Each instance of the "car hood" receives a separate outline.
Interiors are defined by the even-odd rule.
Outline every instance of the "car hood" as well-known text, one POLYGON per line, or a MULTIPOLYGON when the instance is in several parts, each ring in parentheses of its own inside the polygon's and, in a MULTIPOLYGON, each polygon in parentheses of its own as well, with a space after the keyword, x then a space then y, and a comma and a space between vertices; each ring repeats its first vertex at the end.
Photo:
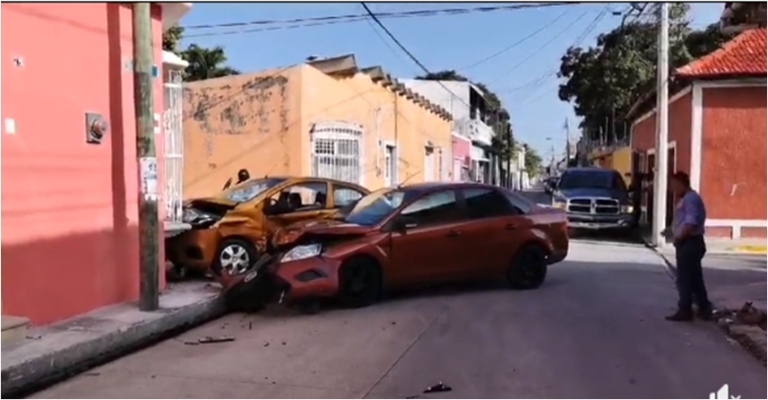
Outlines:
POLYGON ((197 198, 188 200, 184 202, 184 206, 188 206, 197 207, 199 206, 204 207, 207 205, 218 206, 226 208, 232 209, 236 207, 238 203, 225 198, 215 197, 208 197, 206 198, 197 198))
POLYGON ((292 244, 309 237, 339 237, 348 236, 352 237, 364 235, 370 232, 373 228, 336 220, 320 220, 316 219, 297 222, 280 229, 275 234, 273 241, 276 247, 282 247, 292 244))
POLYGON ((559 193, 566 198, 576 198, 580 197, 593 198, 608 198, 622 201, 628 199, 628 194, 625 192, 620 190, 599 188, 576 188, 574 189, 569 189, 559 190, 559 193))

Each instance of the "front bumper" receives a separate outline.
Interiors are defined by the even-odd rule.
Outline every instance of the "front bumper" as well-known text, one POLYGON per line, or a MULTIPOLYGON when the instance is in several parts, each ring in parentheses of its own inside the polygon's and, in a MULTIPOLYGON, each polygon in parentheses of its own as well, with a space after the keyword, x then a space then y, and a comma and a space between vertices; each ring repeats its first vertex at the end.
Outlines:
POLYGON ((582 215, 569 213, 567 215, 569 228, 596 230, 621 229, 627 229, 633 227, 634 219, 631 214, 611 215, 582 215))
POLYGON ((315 257, 283 263, 279 261, 283 254, 278 254, 266 261, 261 261, 245 274, 233 276, 224 273, 221 280, 224 291, 223 294, 229 303, 249 302, 256 298, 266 302, 282 301, 291 302, 308 298, 326 298, 335 297, 339 291, 338 270, 340 266, 340 261, 323 257, 315 257))

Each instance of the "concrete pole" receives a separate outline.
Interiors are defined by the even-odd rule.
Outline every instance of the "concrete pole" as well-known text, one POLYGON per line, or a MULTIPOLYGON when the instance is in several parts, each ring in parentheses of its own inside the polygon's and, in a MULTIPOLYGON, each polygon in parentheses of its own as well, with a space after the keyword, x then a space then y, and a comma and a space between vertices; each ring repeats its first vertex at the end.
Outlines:
POLYGON ((139 307, 141 311, 156 311, 159 307, 159 238, 157 192, 157 163, 154 139, 153 69, 153 46, 150 3, 134 3, 133 8, 133 42, 134 102, 136 117, 136 132, 137 152, 141 190, 139 198, 140 294, 139 307))
POLYGON ((666 227, 667 206, 668 168, 668 105, 669 101, 668 94, 669 18, 669 2, 660 4, 659 12, 658 62, 657 67, 657 127, 655 168, 654 181, 654 206, 652 226, 652 237, 654 246, 659 247, 665 243, 665 236, 663 232, 666 227))

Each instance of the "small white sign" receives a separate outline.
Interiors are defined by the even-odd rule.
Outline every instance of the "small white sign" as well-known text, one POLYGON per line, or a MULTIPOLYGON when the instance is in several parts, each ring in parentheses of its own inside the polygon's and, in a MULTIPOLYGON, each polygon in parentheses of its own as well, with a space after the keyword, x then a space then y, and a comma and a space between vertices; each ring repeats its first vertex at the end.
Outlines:
POLYGON ((742 396, 738 396, 730 395, 729 390, 729 384, 724 384, 717 392, 711 393, 709 395, 709 399, 740 399, 741 397, 742 396))
POLYGON ((13 135, 17 134, 16 133, 16 127, 15 120, 10 118, 6 118, 5 121, 5 128, 6 134, 13 135))
POLYGON ((145 200, 153 201, 157 201, 157 161, 156 157, 142 157, 140 160, 140 173, 142 196, 143 194, 145 200))

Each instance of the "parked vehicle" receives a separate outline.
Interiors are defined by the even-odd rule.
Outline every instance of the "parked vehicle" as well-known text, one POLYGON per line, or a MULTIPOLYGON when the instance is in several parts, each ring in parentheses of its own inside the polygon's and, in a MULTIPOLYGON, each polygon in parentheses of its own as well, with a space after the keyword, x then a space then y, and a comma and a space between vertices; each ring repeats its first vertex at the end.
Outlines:
POLYGON ((625 182, 621 175, 615 170, 592 167, 570 168, 563 172, 553 193, 552 202, 553 207, 566 211, 570 228, 597 230, 616 229, 629 230, 634 226, 633 207, 625 182))
POLYGON ((348 212, 356 201, 369 193, 364 187, 331 179, 296 177, 269 177, 260 179, 252 179, 236 185, 210 198, 190 200, 184 207, 184 221, 191 225, 192 229, 170 240, 167 248, 169 258, 175 266, 174 277, 178 278, 184 275, 187 268, 203 271, 209 270, 219 276, 224 269, 233 274, 242 273, 254 264, 262 255, 271 251, 270 244, 276 230, 298 221, 337 218, 343 215, 344 209, 348 212))
POLYGON ((352 307, 367 306, 377 301, 384 291, 394 288, 451 281, 466 281, 505 278, 511 287, 525 289, 537 288, 545 281, 548 265, 564 260, 569 245, 566 216, 562 211, 538 206, 515 193, 498 187, 477 183, 424 183, 378 190, 361 199, 344 219, 306 222, 282 229, 274 238, 276 254, 269 262, 261 263, 244 274, 223 276, 225 295, 231 305, 239 306, 258 304, 273 298, 304 304, 323 298, 338 298, 352 307))
POLYGON ((544 192, 551 195, 553 192, 559 178, 555 176, 549 176, 551 177, 547 177, 544 181, 544 192))

